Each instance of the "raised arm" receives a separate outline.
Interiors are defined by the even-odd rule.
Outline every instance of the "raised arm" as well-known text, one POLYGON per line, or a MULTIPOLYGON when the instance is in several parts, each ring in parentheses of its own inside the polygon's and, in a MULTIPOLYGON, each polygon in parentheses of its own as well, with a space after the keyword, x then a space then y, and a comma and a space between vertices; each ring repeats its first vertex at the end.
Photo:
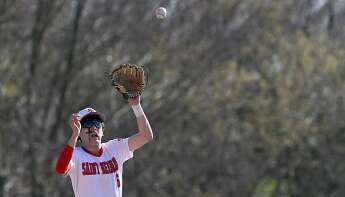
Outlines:
POLYGON ((136 117, 137 124, 139 132, 130 137, 128 142, 130 151, 133 151, 141 147, 152 140, 153 140, 153 133, 149 122, 140 104, 140 97, 136 97, 138 98, 132 98, 128 99, 128 102, 132 109, 136 117))
POLYGON ((70 166, 70 161, 72 157, 73 153, 81 128, 80 121, 80 117, 76 114, 72 114, 71 118, 70 119, 70 125, 72 129, 72 134, 67 144, 61 152, 59 156, 55 167, 55 171, 60 174, 64 174, 69 170, 70 166))

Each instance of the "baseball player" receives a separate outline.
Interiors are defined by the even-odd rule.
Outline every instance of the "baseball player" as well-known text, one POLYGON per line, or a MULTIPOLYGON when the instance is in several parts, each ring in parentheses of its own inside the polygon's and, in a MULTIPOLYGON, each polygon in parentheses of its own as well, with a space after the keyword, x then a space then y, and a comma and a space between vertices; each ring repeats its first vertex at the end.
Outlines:
POLYGON ((121 197, 123 183, 122 179, 123 163, 133 157, 133 151, 141 147, 153 139, 153 134, 149 123, 140 104, 140 96, 133 98, 129 98, 128 102, 132 109, 136 117, 139 132, 128 138, 113 139, 105 143, 101 142, 103 134, 104 124, 105 119, 104 115, 91 108, 82 109, 78 114, 72 114, 70 121, 70 126, 72 130, 72 134, 67 144, 63 149, 56 164, 56 172, 63 175, 70 176, 75 197, 121 197), (79 136, 81 140, 81 147, 75 147, 79 136))

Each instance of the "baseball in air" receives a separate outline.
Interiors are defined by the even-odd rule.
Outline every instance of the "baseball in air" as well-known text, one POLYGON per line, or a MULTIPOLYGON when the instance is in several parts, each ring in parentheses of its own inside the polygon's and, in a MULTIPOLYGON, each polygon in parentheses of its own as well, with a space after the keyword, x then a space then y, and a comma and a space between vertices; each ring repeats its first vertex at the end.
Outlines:
POLYGON ((158 7, 155 11, 156 18, 161 19, 163 19, 167 17, 167 12, 166 8, 162 7, 158 7))

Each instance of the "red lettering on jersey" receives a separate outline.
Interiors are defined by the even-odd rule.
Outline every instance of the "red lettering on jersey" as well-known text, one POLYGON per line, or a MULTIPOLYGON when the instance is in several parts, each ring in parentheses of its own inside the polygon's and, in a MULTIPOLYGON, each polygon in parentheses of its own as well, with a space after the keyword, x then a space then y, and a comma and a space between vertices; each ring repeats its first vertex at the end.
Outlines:
POLYGON ((102 170, 102 174, 109 174, 108 165, 107 167, 107 162, 101 162, 100 165, 102 170))
POLYGON ((82 165, 82 174, 85 175, 89 175, 90 174, 89 163, 87 162, 83 162, 82 165))
POLYGON ((110 160, 106 161, 100 163, 101 171, 102 169, 102 174, 108 174, 115 173, 118 169, 118 165, 115 158, 114 157, 110 160))
POLYGON ((90 163, 91 173, 93 175, 98 174, 97 171, 97 164, 95 161, 94 163, 90 163))
POLYGON ((100 174, 99 167, 97 163, 95 163, 96 165, 97 174, 100 174))
POLYGON ((85 175, 92 175, 99 174, 98 164, 96 162, 92 163, 84 162, 82 164, 82 174, 85 175))
POLYGON ((85 163, 83 161, 82 166, 82 173, 84 176, 85 170, 85 163))
POLYGON ((115 169, 114 172, 118 170, 118 164, 115 158, 113 157, 111 161, 112 161, 112 165, 113 164, 115 169))
POLYGON ((105 174, 109 174, 117 172, 118 168, 118 164, 114 156, 112 159, 107 161, 101 162, 99 164, 95 162, 91 163, 87 162, 83 162, 82 165, 82 174, 84 175, 88 175, 105 174))
POLYGON ((113 164, 112 160, 110 160, 106 162, 109 170, 109 173, 113 173, 117 170, 115 170, 115 166, 113 164))

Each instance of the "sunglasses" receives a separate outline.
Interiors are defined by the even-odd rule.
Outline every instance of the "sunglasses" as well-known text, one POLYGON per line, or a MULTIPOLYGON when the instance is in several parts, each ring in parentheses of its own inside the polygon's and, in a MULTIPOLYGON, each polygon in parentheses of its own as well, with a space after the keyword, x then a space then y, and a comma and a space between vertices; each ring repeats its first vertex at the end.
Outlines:
POLYGON ((100 128, 103 126, 102 122, 101 122, 98 120, 87 120, 82 122, 81 121, 81 126, 84 128, 92 128, 90 127, 94 126, 99 129, 100 128))

